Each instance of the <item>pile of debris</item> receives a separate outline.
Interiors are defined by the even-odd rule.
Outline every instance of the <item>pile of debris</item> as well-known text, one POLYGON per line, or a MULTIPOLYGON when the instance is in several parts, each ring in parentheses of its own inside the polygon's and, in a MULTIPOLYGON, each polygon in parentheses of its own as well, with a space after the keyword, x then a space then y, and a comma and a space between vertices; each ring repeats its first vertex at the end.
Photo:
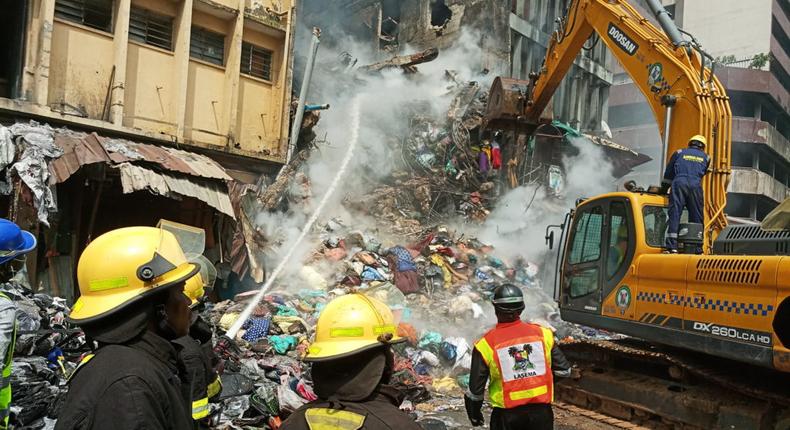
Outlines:
POLYGON ((55 418, 67 390, 67 378, 76 368, 87 348, 85 337, 82 332, 69 326, 65 319, 69 311, 64 299, 38 293, 33 293, 26 281, 27 274, 22 270, 8 283, 0 284, 0 291, 13 301, 17 309, 17 337, 14 353, 11 377, 11 383, 13 396, 10 421, 14 429, 54 429, 55 418))
MULTIPOLYGON (((336 219, 325 224, 320 234, 320 244, 298 272, 278 282, 257 308, 234 340, 239 349, 225 355, 224 389, 219 402, 214 404, 217 428, 228 429, 243 425, 261 425, 276 422, 315 397, 311 387, 309 368, 300 361, 310 341, 318 317, 330 299, 353 292, 362 292, 387 304, 392 310, 398 323, 398 334, 407 340, 395 346, 396 366, 392 383, 407 394, 401 408, 413 414, 420 423, 449 410, 463 411, 463 393, 468 384, 473 342, 495 322, 490 298, 495 287, 507 282, 520 286, 526 297, 528 319, 553 328, 559 338, 607 337, 606 333, 584 330, 560 320, 556 305, 540 286, 538 265, 523 259, 507 260, 497 257, 494 249, 471 238, 458 237, 446 228, 440 227, 423 233, 422 241, 398 244, 346 226, 336 219)), ((217 336, 222 336, 236 320, 255 292, 238 294, 234 299, 207 306, 202 316, 215 327, 217 336)))
MULTIPOLYGON (((255 291, 239 294, 232 300, 202 304, 201 317, 212 326, 222 373, 223 392, 212 402, 212 429, 257 428, 274 428, 294 410, 315 398, 309 367, 301 360, 314 333, 315 322, 328 302, 338 296, 359 291, 383 301, 392 309, 398 323, 398 334, 407 340, 395 346, 396 359, 392 383, 407 395, 401 407, 426 425, 444 421, 448 429, 460 426, 448 421, 447 411, 463 411, 463 392, 468 385, 473 341, 495 322, 490 298, 495 287, 507 282, 520 286, 525 293, 528 319, 553 328, 560 339, 610 336, 606 333, 581 328, 561 321, 555 302, 541 288, 538 265, 520 258, 509 260, 498 257, 494 249, 472 238, 459 237, 443 226, 422 232, 421 240, 411 243, 396 243, 367 232, 357 231, 336 219, 323 224, 317 248, 298 271, 282 279, 262 301, 230 345, 219 341, 254 295, 255 291)), ((62 299, 32 293, 25 285, 20 281, 0 286, 17 303, 19 332, 12 376, 14 399, 12 422, 22 429, 52 429, 67 388, 66 381, 89 348, 82 333, 65 322, 68 309, 62 299)))

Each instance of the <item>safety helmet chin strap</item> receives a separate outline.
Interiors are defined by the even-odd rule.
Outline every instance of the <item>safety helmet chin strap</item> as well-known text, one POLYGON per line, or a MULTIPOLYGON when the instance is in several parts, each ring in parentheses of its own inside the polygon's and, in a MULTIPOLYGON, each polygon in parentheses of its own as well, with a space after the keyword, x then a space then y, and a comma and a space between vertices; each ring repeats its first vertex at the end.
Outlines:
POLYGON ((176 332, 170 324, 166 309, 165 308, 165 304, 159 304, 155 306, 155 313, 157 329, 159 335, 169 340, 173 340, 179 337, 176 332))

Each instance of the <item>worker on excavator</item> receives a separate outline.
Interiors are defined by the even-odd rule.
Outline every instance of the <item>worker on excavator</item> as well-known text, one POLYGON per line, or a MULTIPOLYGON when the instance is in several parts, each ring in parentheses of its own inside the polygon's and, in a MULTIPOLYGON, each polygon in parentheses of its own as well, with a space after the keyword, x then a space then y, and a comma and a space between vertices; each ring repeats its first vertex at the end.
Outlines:
MULTIPOLYGON (((692 223, 703 223, 703 192, 701 182, 709 167, 709 156, 704 152, 707 142, 706 138, 701 135, 695 135, 689 141, 687 148, 678 150, 672 155, 666 168, 662 182, 662 189, 664 193, 670 188, 670 201, 668 217, 668 230, 666 238, 665 253, 677 253, 677 242, 681 215, 684 207, 688 209, 688 221, 692 223)), ((702 249, 696 249, 696 253, 700 253, 702 249)))
POLYGON ((495 328, 489 331, 476 343, 473 351, 469 387, 464 399, 468 417, 473 426, 481 426, 485 423, 482 413, 483 395, 489 378, 489 399, 493 408, 490 425, 491 430, 509 430, 521 429, 536 430, 553 430, 553 413, 551 405, 553 398, 553 374, 562 377, 569 377, 573 374, 570 364, 556 344, 551 329, 521 321, 520 316, 525 308, 523 294, 520 288, 511 284, 503 284, 494 290, 493 304, 498 322, 495 328))
MULTIPOLYGON (((17 329, 16 319, 17 307, 12 298, 0 292, 0 354, 3 359, 2 376, 2 388, 0 388, 0 429, 4 430, 8 428, 10 409, 12 397, 10 381, 17 329)), ((0 281, 4 284, 13 282, 14 275, 24 264, 24 258, 18 258, 36 248, 36 238, 30 232, 23 230, 16 224, 8 220, 0 218, 0 281)))
POLYGON ((331 300, 321 313, 317 322, 315 339, 308 349, 305 361, 312 362, 311 372, 318 400, 309 403, 294 412, 282 425, 281 430, 355 430, 359 429, 376 430, 420 430, 419 425, 398 408, 404 396, 388 384, 394 368, 394 358, 389 346, 405 339, 396 336, 396 325, 392 313, 384 303, 361 294, 348 294, 331 300))
POLYGON ((628 247, 628 232, 626 224, 622 224, 617 227, 615 240, 610 245, 608 252, 607 269, 607 277, 609 278, 613 277, 620 267, 626 256, 628 247))
POLYGON ((199 272, 201 266, 187 260, 175 235, 168 231, 152 227, 128 227, 111 231, 98 237, 88 245, 79 259, 77 277, 81 295, 72 308, 69 320, 82 328, 88 338, 98 344, 98 350, 85 357, 70 378, 70 387, 55 428, 59 430, 91 430, 108 429, 121 430, 146 428, 179 430, 193 428, 194 424, 190 410, 191 400, 182 382, 184 375, 180 372, 176 347, 172 341, 188 334, 190 326, 190 300, 184 293, 185 283, 199 272))

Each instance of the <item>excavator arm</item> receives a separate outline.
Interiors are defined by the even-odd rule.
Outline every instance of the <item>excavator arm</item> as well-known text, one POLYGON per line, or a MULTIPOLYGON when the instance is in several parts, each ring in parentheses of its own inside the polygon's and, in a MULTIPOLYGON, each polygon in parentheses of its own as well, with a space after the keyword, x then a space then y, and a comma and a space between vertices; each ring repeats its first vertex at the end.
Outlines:
POLYGON ((537 76, 525 114, 527 121, 536 124, 560 83, 587 41, 592 37, 597 37, 606 44, 647 100, 656 119, 664 144, 662 159, 662 170, 673 151, 686 147, 689 137, 698 134, 706 136, 709 143, 706 151, 711 159, 710 169, 703 182, 705 201, 705 252, 709 254, 714 238, 727 224, 724 210, 731 166, 731 112, 726 92, 707 64, 714 64, 693 40, 685 41, 657 0, 648 1, 665 31, 659 30, 624 0, 572 0, 558 29, 552 35, 543 66, 537 76))

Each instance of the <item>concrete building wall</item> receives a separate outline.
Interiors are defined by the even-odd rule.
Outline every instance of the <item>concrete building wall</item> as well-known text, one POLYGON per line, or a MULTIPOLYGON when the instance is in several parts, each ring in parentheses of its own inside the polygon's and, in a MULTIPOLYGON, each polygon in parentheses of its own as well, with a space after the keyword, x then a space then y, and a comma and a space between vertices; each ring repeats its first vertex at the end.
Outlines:
POLYGON ((0 111, 19 113, 84 128, 102 128, 130 136, 181 143, 237 156, 282 163, 286 154, 291 91, 291 49, 295 9, 294 0, 107 0, 112 7, 110 31, 93 28, 66 17, 56 17, 55 10, 60 0, 29 0, 26 23, 27 31, 20 98, 12 99, 0 97, 0 111), (172 48, 168 49, 129 38, 130 14, 131 8, 141 8, 172 19, 172 48), (222 64, 213 64, 190 56, 190 35, 193 25, 224 35, 224 54, 222 64), (271 71, 269 80, 241 73, 242 46, 244 41, 271 52, 271 71))
POLYGON ((125 108, 123 126, 150 130, 164 134, 175 135, 177 131, 177 120, 175 116, 175 86, 172 80, 176 62, 173 54, 163 50, 150 48, 135 42, 130 42, 127 60, 127 78, 128 88, 125 92, 125 108))
POLYGON ((110 80, 113 69, 113 61, 99 61, 113 57, 113 35, 96 30, 55 19, 52 35, 49 88, 47 105, 57 112, 75 115, 83 115, 93 119, 100 119, 109 87, 113 84, 110 80))
POLYGON ((738 60, 750 58, 757 54, 766 54, 770 51, 771 31, 771 12, 773 0, 677 0, 675 7, 675 14, 678 24, 688 31, 692 31, 696 39, 700 41, 706 51, 715 57, 734 55, 738 60))

